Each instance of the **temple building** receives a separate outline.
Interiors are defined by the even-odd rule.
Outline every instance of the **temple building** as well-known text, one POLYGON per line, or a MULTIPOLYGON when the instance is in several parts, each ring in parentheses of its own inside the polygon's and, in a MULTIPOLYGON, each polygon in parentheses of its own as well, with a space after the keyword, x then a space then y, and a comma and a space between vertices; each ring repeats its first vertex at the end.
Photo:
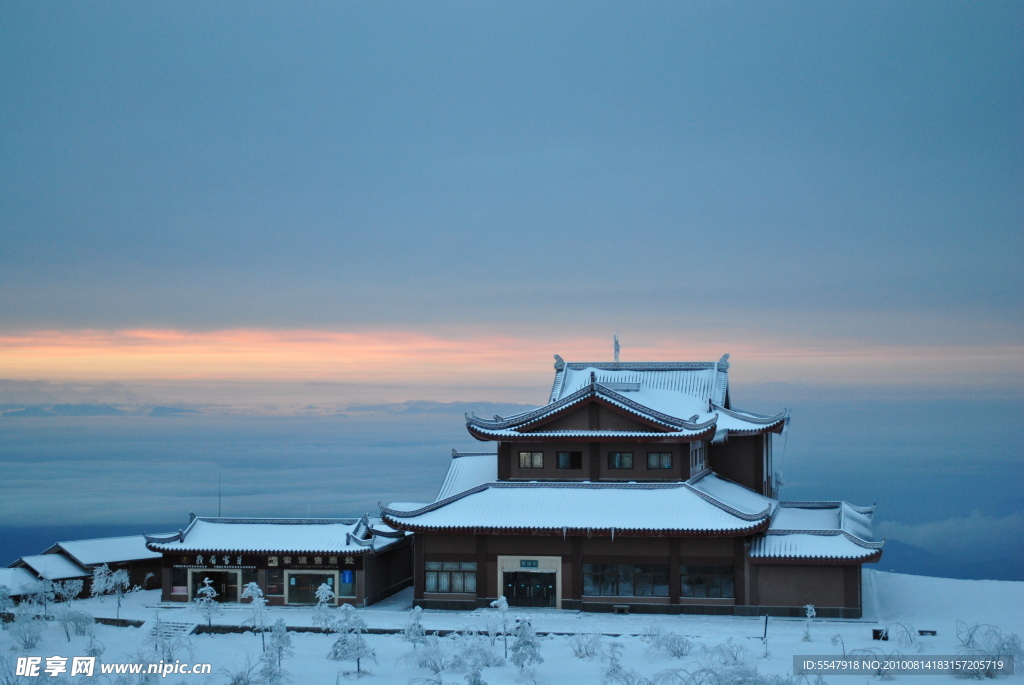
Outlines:
POLYGON ((316 591, 323 583, 331 588, 336 597, 334 604, 370 605, 408 586, 412 578, 412 557, 409 536, 365 516, 358 519, 298 519, 192 517, 188 527, 174 535, 146 535, 147 547, 162 556, 162 602, 185 602, 194 600, 207 578, 217 594, 216 601, 239 602, 245 586, 257 582, 271 606, 317 604, 316 591))
POLYGON ((787 430, 790 414, 761 415, 732 406, 728 354, 716 362, 656 363, 567 363, 556 355, 554 382, 547 405, 508 417, 466 417, 467 430, 476 439, 497 444, 495 452, 454 453, 449 472, 433 503, 394 503, 380 508, 385 525, 414 534, 414 603, 425 608, 468 609, 484 606, 503 594, 511 605, 581 610, 756 615, 803 615, 805 605, 814 603, 818 617, 861 617, 861 566, 880 559, 882 542, 875 539, 871 526, 873 508, 832 501, 780 502, 773 464, 773 438, 787 430))

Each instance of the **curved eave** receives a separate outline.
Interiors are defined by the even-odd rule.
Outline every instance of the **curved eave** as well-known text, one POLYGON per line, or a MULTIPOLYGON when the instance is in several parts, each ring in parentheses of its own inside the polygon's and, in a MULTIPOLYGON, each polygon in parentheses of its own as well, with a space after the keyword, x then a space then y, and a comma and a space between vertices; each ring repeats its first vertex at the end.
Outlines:
POLYGON ((724 429, 729 435, 746 436, 761 435, 769 433, 774 433, 781 434, 785 428, 786 420, 781 420, 776 423, 749 429, 728 428, 724 429))
POLYGON ((441 527, 416 525, 408 522, 394 519, 384 514, 384 519, 391 526, 414 533, 438 533, 474 535, 513 535, 577 537, 639 537, 643 538, 658 537, 738 537, 760 533, 766 529, 769 523, 767 520, 748 528, 723 530, 649 529, 628 529, 608 528, 598 529, 576 528, 529 528, 475 527, 471 526, 459 527, 441 527))
POLYGON ((568 396, 543 407, 506 418, 484 419, 471 414, 466 415, 467 428, 474 427, 485 430, 523 430, 529 427, 552 421, 576 409, 579 405, 588 400, 594 401, 612 410, 640 421, 659 431, 701 430, 717 421, 717 416, 703 423, 695 423, 697 414, 688 419, 672 416, 647 407, 597 382, 593 382, 568 396))
POLYGON ((238 555, 242 554, 251 555, 314 554, 344 555, 355 556, 367 554, 373 551, 372 543, 368 540, 369 546, 356 548, 286 549, 265 550, 259 549, 217 548, 200 548, 193 546, 170 548, 161 548, 157 545, 146 545, 152 551, 166 554, 183 553, 202 553, 238 555))
POLYGON ((882 556, 882 550, 878 549, 864 555, 856 557, 801 556, 797 557, 750 557, 750 564, 795 565, 807 565, 811 562, 815 565, 857 565, 865 563, 874 563, 880 560, 882 556))
POLYGON ((480 441, 530 442, 539 440, 561 442, 576 442, 583 440, 590 442, 642 442, 667 443, 690 442, 711 438, 715 433, 714 423, 701 431, 655 432, 573 431, 569 431, 521 433, 510 429, 491 430, 467 424, 467 429, 471 436, 480 441))

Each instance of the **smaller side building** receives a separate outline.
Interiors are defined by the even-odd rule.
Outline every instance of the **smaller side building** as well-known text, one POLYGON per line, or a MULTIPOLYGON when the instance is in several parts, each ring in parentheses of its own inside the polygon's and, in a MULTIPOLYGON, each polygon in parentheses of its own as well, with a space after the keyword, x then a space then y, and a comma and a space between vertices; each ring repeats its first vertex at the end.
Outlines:
MULTIPOLYGON (((147 549, 144 535, 126 536, 59 542, 44 551, 42 555, 63 555, 87 571, 91 577, 94 570, 105 564, 112 571, 127 570, 131 587, 139 587, 146 590, 160 588, 162 555, 147 549)), ((89 591, 89 583, 87 579, 85 591, 89 591)))
POLYGON ((126 536, 58 542, 37 555, 23 556, 9 566, 13 569, 22 569, 30 573, 37 579, 44 578, 54 582, 78 579, 84 581, 81 596, 86 597, 90 594, 91 579, 96 568, 105 565, 112 571, 123 570, 128 571, 130 584, 145 589, 155 589, 160 587, 161 555, 148 549, 144 535, 126 536))
POLYGON ((175 534, 146 536, 149 549, 162 555, 162 600, 169 602, 186 602, 193 599, 208 578, 222 602, 240 602, 242 589, 251 582, 257 582, 271 606, 316 604, 316 589, 323 583, 332 588, 336 596, 336 604, 370 605, 412 584, 412 550, 409 536, 366 516, 359 519, 300 519, 194 517, 187 528, 175 534))

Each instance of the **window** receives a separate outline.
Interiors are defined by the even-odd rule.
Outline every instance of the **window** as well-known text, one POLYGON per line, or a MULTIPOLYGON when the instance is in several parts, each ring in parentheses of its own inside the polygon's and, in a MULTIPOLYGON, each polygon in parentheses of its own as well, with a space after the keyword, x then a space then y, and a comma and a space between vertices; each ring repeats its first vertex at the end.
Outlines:
POLYGON ((267 574, 267 596, 284 596, 284 571, 281 569, 268 569, 267 574))
POLYGON ((425 562, 425 592, 475 593, 477 589, 476 562, 425 562))
POLYGON ((673 464, 672 461, 672 453, 668 452, 649 452, 647 456, 647 465, 648 469, 671 469, 673 464))
POLYGON ((730 566, 681 566, 681 597, 702 598, 734 598, 734 568, 730 566))
POLYGON ((562 469, 582 469, 582 453, 577 451, 575 452, 557 452, 557 468, 562 469))
POLYGON ((519 464, 520 468, 528 469, 533 468, 538 469, 543 468, 543 452, 519 452, 519 464))
POLYGON ((583 594, 591 596, 650 596, 665 597, 669 596, 668 565, 583 564, 583 594))
POLYGON ((633 469, 633 454, 630 452, 610 452, 608 455, 608 469, 633 469))
POLYGON ((690 445, 690 456, 691 476, 705 469, 705 455, 703 442, 692 442, 690 445))

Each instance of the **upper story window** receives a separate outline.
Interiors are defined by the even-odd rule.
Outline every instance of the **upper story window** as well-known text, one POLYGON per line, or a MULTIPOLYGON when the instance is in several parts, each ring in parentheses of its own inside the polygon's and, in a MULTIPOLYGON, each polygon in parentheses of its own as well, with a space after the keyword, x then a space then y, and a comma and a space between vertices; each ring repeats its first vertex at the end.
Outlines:
POLYGON ((668 452, 649 452, 647 455, 647 469, 671 469, 673 465, 672 453, 668 452))
POLYGON ((543 468, 543 452, 519 452, 519 467, 525 469, 538 469, 543 468))
POLYGON ((705 448, 703 442, 692 442, 690 445, 690 459, 691 475, 698 473, 705 469, 705 448))
POLYGON ((633 469, 633 452, 608 452, 608 469, 633 469))
POLYGON ((582 452, 576 451, 572 451, 570 452, 557 452, 557 469, 582 469, 582 452))

